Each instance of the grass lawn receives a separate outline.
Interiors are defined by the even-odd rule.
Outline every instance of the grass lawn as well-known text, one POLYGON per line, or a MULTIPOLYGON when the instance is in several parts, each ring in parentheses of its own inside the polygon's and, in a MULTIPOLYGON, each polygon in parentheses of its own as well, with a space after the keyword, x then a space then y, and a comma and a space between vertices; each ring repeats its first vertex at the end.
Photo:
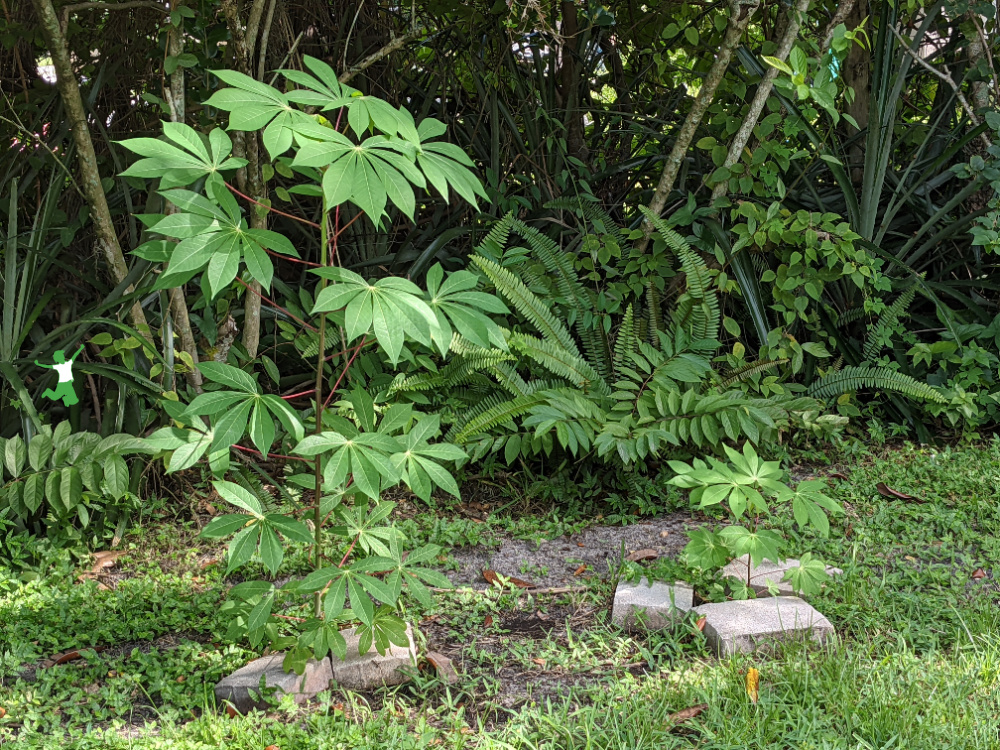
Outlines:
MULTIPOLYGON (((832 480, 833 493, 846 507, 827 538, 798 534, 785 514, 769 520, 791 538, 795 552, 812 551, 845 573, 811 602, 837 627, 840 642, 823 649, 792 646, 780 654, 718 660, 708 652, 692 616, 671 631, 632 636, 609 625, 614 574, 637 572, 638 564, 580 579, 580 589, 546 596, 518 590, 477 592, 466 587, 439 594, 432 611, 410 602, 406 618, 418 622, 424 646, 450 655, 463 677, 450 687, 422 669, 407 686, 361 695, 333 693, 305 708, 280 700, 268 712, 233 718, 213 706, 213 684, 257 653, 225 642, 218 607, 227 585, 221 565, 211 563, 222 549, 197 538, 193 524, 159 522, 133 530, 120 547, 128 552, 99 580, 77 581, 83 565, 69 553, 25 549, 20 569, 0 569, 0 746, 15 748, 228 748, 244 750, 327 748, 662 748, 887 749, 1000 748, 1000 442, 960 449, 899 448, 874 456, 842 458, 834 468, 792 468, 794 473, 846 472, 847 480, 832 480), (751 703, 744 679, 750 666, 760 670, 760 700, 751 703), (880 495, 879 482, 917 500, 880 495), (684 720, 674 714, 704 704, 700 714, 684 720)), ((522 513, 516 504, 480 524, 439 508, 400 521, 410 534, 450 546, 465 540, 484 545, 503 537, 550 538, 581 528, 571 509, 559 510, 560 519, 522 513)), ((643 565, 645 574, 668 580, 686 578, 704 598, 719 601, 726 595, 711 576, 665 557, 643 565)), ((292 554, 288 575, 304 561, 292 554)))

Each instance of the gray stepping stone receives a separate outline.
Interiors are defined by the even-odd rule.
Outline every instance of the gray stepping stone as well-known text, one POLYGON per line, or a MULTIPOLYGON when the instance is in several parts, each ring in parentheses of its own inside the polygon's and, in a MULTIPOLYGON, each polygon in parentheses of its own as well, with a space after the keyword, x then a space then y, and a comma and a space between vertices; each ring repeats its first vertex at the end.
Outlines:
POLYGON ((329 688, 332 675, 329 659, 308 661, 303 676, 293 673, 285 673, 282 667, 285 653, 277 653, 254 660, 222 680, 214 687, 217 703, 229 702, 242 715, 255 708, 266 708, 267 702, 259 697, 261 676, 265 677, 265 687, 277 688, 279 693, 293 694, 296 703, 302 703, 314 697, 321 691, 329 688))
POLYGON ((646 577, 642 577, 638 583, 622 581, 617 585, 612 612, 612 621, 617 625, 627 630, 641 630, 645 627, 651 630, 666 629, 693 606, 693 590, 682 582, 672 585, 659 582, 650 583, 646 577))
MULTIPOLYGON (((748 577, 748 567, 750 568, 749 587, 759 595, 769 596, 769 583, 775 583, 779 595, 790 596, 795 593, 790 582, 783 579, 786 572, 800 566, 799 559, 789 558, 780 563, 765 559, 759 566, 751 566, 748 554, 733 560, 722 569, 721 574, 722 578, 734 578, 746 584, 748 577)), ((842 570, 828 565, 826 569, 827 574, 833 576, 842 574, 842 570)))
POLYGON ((822 643, 835 635, 835 629, 828 619, 806 602, 797 597, 781 596, 777 597, 707 604, 694 608, 695 612, 707 618, 703 630, 710 647, 721 656, 751 652, 776 642, 800 638, 822 643))
POLYGON ((359 654, 359 637, 354 628, 341 631, 347 642, 347 655, 343 661, 335 655, 331 653, 329 660, 332 670, 332 680, 336 687, 352 690, 368 690, 384 686, 400 684, 411 679, 402 669, 416 667, 416 652, 413 636, 412 625, 408 625, 406 630, 409 641, 408 647, 401 647, 393 644, 383 657, 373 647, 364 655, 359 654))

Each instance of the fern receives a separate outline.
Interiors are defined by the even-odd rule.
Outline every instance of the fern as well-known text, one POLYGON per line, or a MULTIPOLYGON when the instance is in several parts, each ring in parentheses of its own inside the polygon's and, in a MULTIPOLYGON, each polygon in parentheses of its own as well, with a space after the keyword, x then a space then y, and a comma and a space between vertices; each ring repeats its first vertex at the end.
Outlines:
POLYGON ((868 333, 863 348, 863 355, 865 360, 871 361, 876 359, 882 350, 885 334, 895 327, 900 319, 909 315, 909 309, 915 297, 917 287, 913 285, 902 293, 880 316, 877 322, 868 333))
POLYGON ((610 395, 610 390, 606 382, 589 363, 578 354, 567 350, 548 341, 525 334, 511 333, 509 340, 511 346, 554 374, 567 379, 578 387, 604 395, 610 395))
POLYGON ((636 334, 633 308, 630 304, 626 310, 616 336, 612 366, 612 370, 616 376, 623 364, 629 360, 630 356, 638 350, 639 339, 636 334))
POLYGON ((843 394, 867 388, 896 392, 914 398, 918 398, 938 403, 946 402, 945 397, 928 385, 909 376, 886 368, 874 367, 846 367, 839 371, 829 374, 813 383, 808 390, 808 395, 822 399, 831 399, 843 394))
POLYGON ((512 272, 481 256, 474 256, 471 261, 487 276, 497 289, 547 340, 556 342, 569 352, 579 357, 580 353, 571 335, 564 325, 558 320, 549 307, 532 292, 512 272))
POLYGON ((513 431, 516 427, 513 420, 527 413, 532 406, 544 400, 540 393, 530 393, 510 399, 500 396, 487 398, 470 412, 460 425, 456 424, 445 437, 447 441, 461 444, 480 434, 488 433, 500 426, 506 426, 513 431))
POLYGON ((729 372, 720 384, 720 387, 727 388, 738 382, 742 382, 758 374, 766 371, 772 368, 789 362, 788 357, 775 360, 767 361, 759 361, 748 364, 729 372))
POLYGON ((527 242, 532 251, 549 273, 560 295, 572 309, 574 313, 576 331, 592 364, 602 377, 607 377, 610 371, 610 356, 602 338, 596 330, 585 322, 587 314, 594 306, 591 296, 580 282, 572 263, 553 240, 518 220, 514 220, 512 226, 527 242))

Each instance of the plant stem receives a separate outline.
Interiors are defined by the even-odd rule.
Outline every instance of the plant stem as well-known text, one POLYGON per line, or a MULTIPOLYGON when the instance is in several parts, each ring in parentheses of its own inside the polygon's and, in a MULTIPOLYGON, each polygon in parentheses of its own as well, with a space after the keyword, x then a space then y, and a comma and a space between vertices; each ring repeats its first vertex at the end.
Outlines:
MULTIPOLYGON (((314 402, 315 406, 315 434, 322 432, 322 416, 324 404, 322 390, 325 368, 325 342, 327 315, 321 314, 319 323, 318 338, 317 367, 314 402)), ((322 474, 321 455, 317 455, 315 461, 314 518, 314 570, 320 569, 320 558, 322 518, 320 501, 322 493, 322 474)), ((324 197, 320 228, 320 266, 327 266, 328 208, 324 197)), ((315 617, 322 617, 322 592, 317 592, 315 602, 315 617)), ((326 285, 327 279, 321 277, 317 298, 326 285)))

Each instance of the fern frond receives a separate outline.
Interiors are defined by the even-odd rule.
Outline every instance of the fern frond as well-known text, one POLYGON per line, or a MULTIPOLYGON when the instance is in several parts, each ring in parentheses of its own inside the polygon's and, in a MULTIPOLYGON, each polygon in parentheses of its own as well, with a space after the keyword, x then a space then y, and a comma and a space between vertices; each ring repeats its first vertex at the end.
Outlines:
POLYGON ((877 358, 883 347, 883 340, 885 333, 894 327, 900 319, 909 315, 909 309, 915 297, 917 288, 915 284, 902 293, 880 316, 877 322, 868 333, 863 348, 863 359, 870 361, 877 358))
POLYGON ((547 270, 560 295, 573 310, 576 323, 575 327, 584 349, 593 366, 605 379, 610 371, 610 357, 602 339, 594 328, 586 324, 587 313, 595 308, 589 292, 579 280, 578 275, 568 255, 562 251, 555 241, 519 220, 515 220, 512 225, 514 230, 526 240, 533 253, 547 270))
POLYGON ((620 368, 638 348, 639 340, 636 334, 633 307, 629 304, 619 327, 615 341, 612 370, 616 377, 620 368))
POLYGON ((661 305, 662 304, 660 294, 652 280, 649 280, 646 285, 647 310, 648 324, 647 339, 655 343, 657 341, 659 333, 663 331, 663 323, 661 305))
POLYGON ((508 212, 500 221, 496 222, 484 239, 476 248, 476 253, 495 262, 499 262, 503 256, 514 221, 513 213, 508 212))
POLYGON ((512 354, 498 350, 479 349, 454 357, 442 368, 436 372, 424 372, 405 378, 394 380, 388 391, 389 396, 402 392, 425 391, 433 389, 448 389, 470 382, 481 376, 483 371, 492 368, 503 362, 512 361, 516 359, 512 354))
POLYGON ((780 358, 780 359, 769 361, 757 361, 731 371, 726 376, 724 380, 720 383, 720 387, 726 388, 738 382, 741 382, 755 375, 763 372, 773 367, 787 363, 789 358, 780 358))
POLYGON ((502 396, 488 398, 471 410, 469 416, 463 423, 452 428, 445 437, 447 441, 461 444, 479 435, 490 432, 502 424, 514 430, 514 419, 528 412, 531 407, 543 401, 544 397, 539 392, 509 399, 502 396))
POLYGON ((904 374, 886 368, 874 367, 847 367, 837 372, 827 375, 810 386, 807 392, 810 396, 822 399, 831 399, 843 394, 867 388, 883 391, 893 391, 912 398, 919 398, 938 403, 945 403, 945 397, 930 386, 904 374))
POLYGON ((610 389, 605 381, 588 362, 579 355, 548 341, 525 334, 512 333, 509 342, 518 352, 527 356, 556 375, 565 378, 578 387, 604 395, 610 395, 610 389))
POLYGON ((579 357, 579 351, 570 333, 552 312, 550 308, 525 286, 512 272, 481 256, 473 256, 472 261, 487 276, 497 289, 542 335, 544 339, 557 343, 565 349, 579 357))

